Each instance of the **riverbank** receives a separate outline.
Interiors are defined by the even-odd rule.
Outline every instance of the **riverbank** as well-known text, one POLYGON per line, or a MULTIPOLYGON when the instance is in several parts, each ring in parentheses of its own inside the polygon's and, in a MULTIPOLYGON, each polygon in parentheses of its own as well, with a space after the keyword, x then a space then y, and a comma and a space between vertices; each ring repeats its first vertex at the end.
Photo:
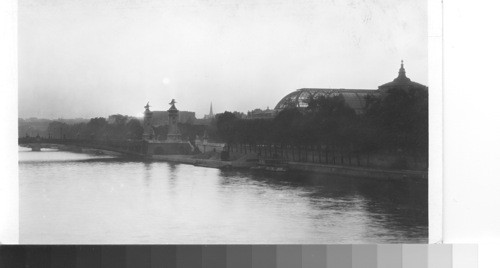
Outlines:
MULTIPOLYGON (((313 163, 291 162, 287 162, 283 164, 288 171, 308 172, 340 175, 345 176, 360 177, 378 179, 416 179, 427 180, 428 176, 428 172, 424 171, 400 170, 392 170, 374 169, 359 167, 328 165, 313 163)), ((233 157, 228 161, 221 161, 218 153, 214 153, 209 155, 204 154, 198 155, 155 155, 150 157, 151 160, 160 161, 164 161, 187 164, 212 168, 222 168, 220 169, 237 168, 248 169, 258 167, 258 162, 256 156, 252 155, 241 155, 233 157)))
POLYGON ((337 166, 331 165, 326 165, 309 163, 289 162, 288 165, 289 169, 297 171, 322 173, 333 174, 348 176, 357 176, 381 179, 399 179, 403 178, 414 179, 422 179, 427 180, 428 176, 428 172, 422 171, 400 170, 389 170, 373 169, 358 167, 337 166))
POLYGON ((224 161, 220 160, 220 153, 215 152, 206 153, 195 155, 154 155, 149 157, 149 159, 157 161, 165 161, 178 163, 191 164, 196 166, 200 166, 214 168, 250 168, 256 166, 257 162, 254 160, 255 156, 251 155, 241 155, 233 154, 229 161, 224 161))
MULTIPOLYGON (((227 162, 220 160, 220 152, 208 152, 195 155, 155 155, 146 157, 146 160, 159 161, 164 161, 176 163, 180 163, 211 168, 228 169, 263 169, 279 171, 285 170, 298 172, 332 174, 345 176, 371 178, 374 179, 410 179, 427 180, 428 176, 428 171, 400 170, 394 170, 375 168, 370 168, 351 166, 329 165, 305 162, 285 162, 280 164, 278 169, 273 166, 259 165, 259 157, 254 153, 241 153, 233 152, 227 162)), ((90 149, 77 146, 58 145, 54 145, 50 148, 78 153, 84 153, 96 155, 120 156, 124 156, 123 154, 116 152, 98 149, 90 149)))
POLYGON ((123 155, 123 154, 116 152, 105 150, 100 149, 84 148, 77 146, 59 145, 55 145, 54 147, 61 151, 66 151, 78 153, 83 153, 95 155, 102 155, 119 157, 123 155))

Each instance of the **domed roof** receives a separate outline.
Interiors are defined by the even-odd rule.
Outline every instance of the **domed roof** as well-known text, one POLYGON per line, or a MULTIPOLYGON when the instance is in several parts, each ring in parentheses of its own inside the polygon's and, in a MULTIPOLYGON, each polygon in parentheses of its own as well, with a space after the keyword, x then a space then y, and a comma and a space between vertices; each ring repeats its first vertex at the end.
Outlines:
POLYGON ((281 99, 278 103, 275 108, 276 110, 280 110, 291 107, 304 108, 308 106, 307 102, 311 97, 316 98, 320 96, 331 97, 342 95, 344 97, 346 104, 347 104, 358 113, 362 113, 364 110, 366 102, 366 95, 376 95, 379 93, 375 90, 359 89, 336 89, 314 88, 302 88, 290 93, 281 99))
POLYGON ((399 70, 399 76, 390 82, 382 85, 378 87, 378 90, 360 89, 345 89, 339 88, 335 89, 315 88, 302 88, 290 93, 281 99, 275 107, 275 110, 280 110, 291 107, 304 108, 308 106, 307 102, 311 97, 316 98, 320 96, 331 97, 342 95, 344 98, 346 103, 359 114, 364 112, 366 105, 366 98, 368 95, 377 96, 383 96, 383 93, 390 89, 395 88, 406 90, 413 88, 427 89, 427 86, 411 81, 406 75, 403 63, 401 60, 401 66, 399 70))
POLYGON ((412 81, 407 77, 406 76, 406 72, 405 72, 403 60, 401 62, 401 68, 400 66, 398 77, 396 78, 392 81, 379 86, 379 90, 381 90, 385 91, 394 88, 398 88, 408 90, 406 89, 415 88, 419 88, 424 89, 428 88, 426 86, 412 81))

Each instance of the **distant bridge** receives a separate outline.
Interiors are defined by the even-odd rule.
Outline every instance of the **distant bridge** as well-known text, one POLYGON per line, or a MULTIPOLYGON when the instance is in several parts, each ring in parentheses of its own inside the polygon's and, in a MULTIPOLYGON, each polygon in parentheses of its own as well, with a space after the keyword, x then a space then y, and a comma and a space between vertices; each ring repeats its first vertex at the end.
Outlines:
POLYGON ((19 146, 31 148, 34 151, 38 151, 42 148, 52 148, 57 147, 58 149, 60 145, 71 147, 85 148, 109 151, 115 152, 130 156, 139 157, 145 157, 147 150, 147 142, 138 140, 97 140, 75 139, 59 139, 51 138, 29 137, 23 137, 18 139, 19 146))

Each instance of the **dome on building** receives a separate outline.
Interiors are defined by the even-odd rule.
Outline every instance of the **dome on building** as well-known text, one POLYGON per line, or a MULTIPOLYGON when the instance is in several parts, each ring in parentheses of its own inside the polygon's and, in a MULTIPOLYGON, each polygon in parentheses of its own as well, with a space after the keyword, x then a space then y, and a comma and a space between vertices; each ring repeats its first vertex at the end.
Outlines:
POLYGON ((304 108, 308 106, 307 101, 311 98, 317 98, 321 96, 332 97, 342 95, 344 98, 346 103, 359 114, 364 112, 366 101, 366 95, 376 95, 379 93, 375 90, 359 89, 335 89, 313 88, 303 88, 295 91, 287 95, 279 101, 275 108, 277 110, 281 110, 285 108, 292 107, 304 108))
POLYGON ((406 73, 404 67, 403 61, 401 61, 401 68, 400 66, 398 77, 396 78, 392 81, 379 86, 379 90, 384 91, 384 92, 390 89, 396 88, 399 89, 408 90, 413 88, 426 89, 428 88, 426 86, 412 81, 407 77, 406 78, 406 73))
POLYGON ((390 82, 382 85, 375 89, 371 90, 367 89, 344 89, 306 88, 298 89, 290 93, 281 99, 276 106, 275 110, 279 111, 283 109, 291 107, 304 108, 308 106, 307 101, 311 98, 317 98, 321 96, 332 97, 341 95, 344 97, 346 104, 350 106, 358 114, 364 113, 366 106, 366 100, 368 95, 385 97, 383 93, 390 89, 396 88, 394 89, 408 90, 414 88, 423 89, 427 89, 427 86, 411 81, 406 75, 403 63, 401 60, 401 66, 399 70, 399 76, 390 82))

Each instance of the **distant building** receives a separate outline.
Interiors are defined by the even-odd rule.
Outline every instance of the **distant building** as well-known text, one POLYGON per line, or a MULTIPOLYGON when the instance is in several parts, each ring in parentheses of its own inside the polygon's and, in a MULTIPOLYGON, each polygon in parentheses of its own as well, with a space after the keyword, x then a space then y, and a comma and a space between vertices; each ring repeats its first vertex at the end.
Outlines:
POLYGON ((314 88, 302 88, 295 91, 287 95, 276 105, 275 110, 280 111, 286 108, 290 108, 294 107, 301 108, 306 108, 308 105, 307 101, 311 98, 317 98, 321 96, 332 97, 341 95, 344 97, 346 104, 350 106, 357 113, 355 114, 360 114, 364 112, 366 104, 366 97, 369 95, 378 95, 377 90, 357 89, 336 89, 314 88))
POLYGON ((386 92, 391 89, 396 89, 403 90, 407 91, 413 89, 419 89, 426 90, 429 88, 426 86, 412 81, 407 77, 406 76, 406 70, 405 72, 403 61, 401 61, 401 66, 399 70, 398 77, 397 77, 392 81, 384 84, 378 87, 378 91, 382 92, 382 93, 386 92))
MULTIPOLYGON (((169 123, 168 111, 153 111, 152 122, 153 126, 157 126, 168 125, 169 123)), ((197 120, 195 116, 195 112, 185 111, 179 111, 178 115, 179 117, 179 123, 183 123, 192 124, 197 120)))
POLYGON ((213 107, 211 102, 210 105, 210 107, 209 114, 205 114, 203 118, 201 119, 195 119, 192 123, 192 124, 197 125, 206 125, 204 126, 210 125, 211 121, 212 122, 214 118, 215 120, 215 115, 213 111, 213 107))
POLYGON ((271 119, 275 117, 278 111, 271 109, 270 110, 268 106, 266 110, 257 109, 248 112, 244 119, 271 119))
POLYGON ((210 110, 208 115, 205 115, 203 119, 214 119, 215 117, 214 112, 213 114, 213 110, 212 103, 210 103, 210 110))
POLYGON ((317 98, 321 96, 332 97, 341 95, 344 97, 346 104, 350 106, 357 114, 361 114, 365 112, 366 108, 366 102, 367 96, 371 95, 376 97, 381 96, 390 89, 409 90, 413 88, 428 90, 427 86, 414 82, 407 78, 403 63, 401 60, 401 68, 400 66, 398 77, 393 80, 378 87, 378 89, 352 89, 334 88, 330 89, 324 88, 302 88, 290 93, 281 99, 274 109, 278 112, 286 108, 296 107, 299 108, 304 108, 308 106, 307 101, 311 98, 317 98))
POLYGON ((179 111, 179 121, 180 123, 191 124, 196 120, 196 117, 195 112, 187 111, 179 111))

